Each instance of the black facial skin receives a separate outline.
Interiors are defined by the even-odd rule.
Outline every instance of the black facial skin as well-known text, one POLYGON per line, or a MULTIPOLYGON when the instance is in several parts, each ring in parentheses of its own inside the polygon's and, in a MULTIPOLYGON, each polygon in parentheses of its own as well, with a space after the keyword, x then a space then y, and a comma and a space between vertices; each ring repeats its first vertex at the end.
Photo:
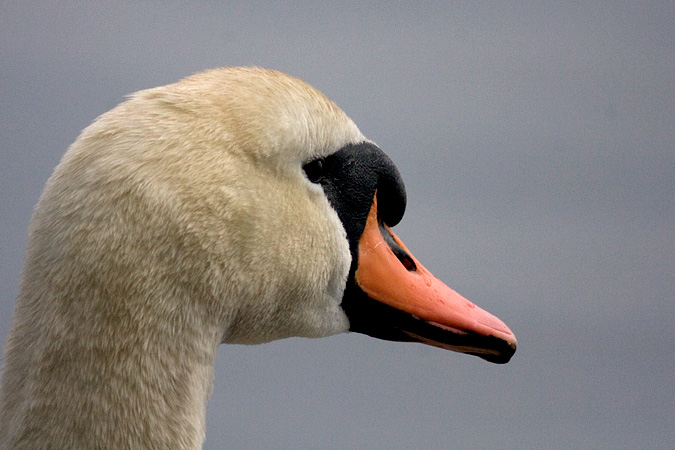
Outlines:
POLYGON ((391 326, 387 316, 394 314, 405 314, 369 297, 359 288, 354 279, 354 275, 358 264, 358 246, 376 191, 378 196, 378 215, 383 222, 390 226, 396 225, 402 218, 406 204, 406 196, 402 178, 390 158, 375 145, 368 143, 347 146, 327 157, 310 162, 304 166, 309 179, 321 185, 331 205, 336 211, 347 233, 352 260, 346 288, 343 298, 342 306, 350 320, 350 330, 386 340, 403 341, 413 340, 391 326))
POLYGON ((400 175, 390 158, 376 146, 369 143, 348 145, 327 157, 308 162, 303 168, 311 181, 321 185, 331 205, 336 211, 346 230, 352 255, 356 261, 359 240, 362 233, 377 189, 378 195, 378 215, 388 226, 393 226, 400 222, 406 207, 406 192, 400 175))
POLYGON ((419 341, 407 333, 415 334, 444 347, 461 347, 463 352, 473 354, 494 363, 507 363, 515 351, 506 343, 498 338, 481 336, 474 333, 458 334, 441 329, 411 315, 369 297, 358 287, 354 277, 358 264, 358 245, 377 191, 378 218, 382 235, 402 264, 409 270, 414 271, 415 267, 411 257, 395 243, 382 224, 392 227, 401 221, 406 205, 406 194, 402 179, 391 159, 374 144, 365 143, 351 144, 324 158, 311 161, 302 166, 309 180, 321 185, 331 205, 337 213, 346 231, 352 258, 348 279, 342 302, 342 307, 350 320, 350 330, 385 340, 398 341, 419 341), (498 355, 472 353, 471 348, 482 349, 493 349, 498 355))

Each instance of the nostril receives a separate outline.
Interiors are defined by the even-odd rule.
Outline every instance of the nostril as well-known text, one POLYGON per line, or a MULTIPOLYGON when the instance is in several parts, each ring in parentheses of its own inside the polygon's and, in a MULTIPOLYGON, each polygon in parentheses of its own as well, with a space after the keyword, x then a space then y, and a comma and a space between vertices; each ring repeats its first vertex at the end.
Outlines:
POLYGON ((413 260, 407 255, 400 256, 400 255, 395 252, 395 254, 407 270, 411 272, 416 271, 416 266, 413 260))
POLYGON ((380 232, 383 237, 385 242, 390 248, 394 254, 404 267, 410 272, 416 272, 417 268, 415 263, 411 256, 399 245, 395 241, 393 237, 390 233, 387 228, 381 220, 378 220, 378 224, 380 232))

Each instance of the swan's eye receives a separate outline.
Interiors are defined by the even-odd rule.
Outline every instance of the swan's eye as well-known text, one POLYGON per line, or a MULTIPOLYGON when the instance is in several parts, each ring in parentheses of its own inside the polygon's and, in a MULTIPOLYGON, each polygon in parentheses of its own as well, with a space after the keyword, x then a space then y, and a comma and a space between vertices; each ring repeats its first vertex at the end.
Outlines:
POLYGON ((302 167, 308 179, 313 183, 318 183, 324 174, 324 168, 325 166, 323 158, 318 159, 314 160, 307 163, 302 167))

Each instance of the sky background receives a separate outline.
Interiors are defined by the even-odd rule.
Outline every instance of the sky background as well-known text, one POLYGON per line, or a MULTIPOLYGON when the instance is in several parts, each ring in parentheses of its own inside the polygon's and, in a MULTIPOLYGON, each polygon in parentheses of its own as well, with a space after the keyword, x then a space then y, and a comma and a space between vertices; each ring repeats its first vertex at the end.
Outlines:
POLYGON ((421 262, 457 291, 504 320, 517 335, 520 347, 510 363, 500 367, 475 358, 417 344, 390 343, 355 334, 312 340, 295 338, 258 346, 220 346, 213 396, 208 406, 206 448, 333 449, 464 448, 468 449, 581 448, 597 449, 672 448, 675 437, 675 6, 672 1, 554 2, 266 2, 0 1, 0 341, 5 341, 17 292, 30 214, 46 181, 65 150, 83 128, 134 91, 172 82, 199 70, 226 65, 257 65, 290 73, 309 82, 335 101, 396 163, 408 188, 408 211, 396 231, 421 262))

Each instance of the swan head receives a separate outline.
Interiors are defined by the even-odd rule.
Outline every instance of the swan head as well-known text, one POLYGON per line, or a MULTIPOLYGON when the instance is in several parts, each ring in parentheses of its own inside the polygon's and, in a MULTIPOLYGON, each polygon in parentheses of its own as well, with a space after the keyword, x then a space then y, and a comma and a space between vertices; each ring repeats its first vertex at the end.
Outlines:
POLYGON ((391 229, 402 219, 406 203, 404 183, 392 161, 328 98, 301 80, 273 71, 255 68, 222 68, 196 74, 173 84, 138 92, 90 125, 70 148, 50 180, 35 214, 24 280, 41 279, 53 287, 73 280, 105 305, 82 304, 84 309, 96 310, 100 317, 118 317, 122 310, 129 321, 165 321, 164 327, 180 331, 201 327, 220 343, 258 343, 292 336, 321 337, 351 330, 387 340, 414 341, 476 355, 493 362, 506 363, 516 350, 516 339, 506 325, 441 283, 417 261, 391 229))

